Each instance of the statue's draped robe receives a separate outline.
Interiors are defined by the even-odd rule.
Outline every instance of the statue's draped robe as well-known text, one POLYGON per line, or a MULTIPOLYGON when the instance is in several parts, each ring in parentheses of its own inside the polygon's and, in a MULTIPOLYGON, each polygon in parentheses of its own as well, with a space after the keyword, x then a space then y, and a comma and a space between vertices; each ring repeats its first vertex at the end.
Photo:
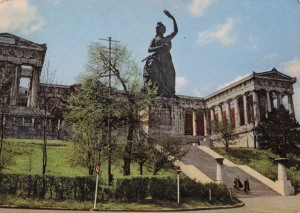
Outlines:
POLYGON ((157 86, 158 90, 158 94, 167 97, 175 97, 175 69, 172 61, 172 57, 170 51, 172 45, 169 36, 162 38, 157 36, 152 40, 151 47, 161 46, 163 42, 164 43, 168 43, 168 48, 163 48, 163 50, 158 51, 154 52, 151 56, 149 56, 146 62, 144 69, 144 80, 147 82, 151 81, 153 85, 157 86))

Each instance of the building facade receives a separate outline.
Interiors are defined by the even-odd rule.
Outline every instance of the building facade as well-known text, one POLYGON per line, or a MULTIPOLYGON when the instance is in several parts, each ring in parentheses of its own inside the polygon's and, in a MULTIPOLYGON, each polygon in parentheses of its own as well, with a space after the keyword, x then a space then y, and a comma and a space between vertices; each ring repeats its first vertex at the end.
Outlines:
POLYGON ((213 121, 217 123, 226 120, 231 123, 234 129, 234 134, 240 136, 236 143, 237 146, 254 146, 252 129, 262 118, 267 116, 267 113, 282 105, 293 114, 295 114, 293 100, 294 93, 293 86, 297 79, 284 74, 273 68, 272 70, 259 73, 254 72, 250 75, 224 88, 219 90, 204 98, 189 97, 183 96, 178 96, 178 98, 165 100, 162 98, 157 100, 157 104, 152 109, 150 115, 158 117, 160 121, 158 129, 153 131, 161 131, 169 135, 176 137, 180 137, 189 142, 197 142, 204 143, 216 141, 218 139, 212 130, 210 125, 213 121))
MULTIPOLYGON (((293 85, 297 79, 286 75, 273 68, 272 70, 258 73, 254 72, 250 75, 204 98, 179 95, 171 98, 157 97, 153 105, 147 111, 148 115, 145 130, 149 135, 156 134, 165 134, 179 138, 185 142, 210 144, 217 139, 211 127, 211 122, 220 122, 226 119, 236 128, 234 134, 239 135, 238 146, 253 146, 253 138, 251 134, 252 127, 256 124, 273 109, 283 104, 291 113, 295 113, 293 102, 293 85)), ((50 139, 69 139, 70 131, 64 126, 63 115, 64 107, 69 96, 76 89, 77 85, 72 86, 40 83, 41 74, 47 48, 46 44, 38 44, 8 33, 0 33, 0 67, 1 73, 8 72, 11 85, 9 95, 2 103, 6 102, 10 107, 9 116, 1 121, 10 123, 10 127, 7 133, 9 137, 30 138, 42 138, 45 124, 47 125, 47 134, 50 139), (28 88, 21 87, 20 83, 22 79, 28 79, 28 88)))
POLYGON ((6 127, 5 132, 6 137, 19 138, 43 139, 45 130, 47 133, 47 139, 68 139, 69 134, 64 125, 62 113, 64 102, 70 94, 73 86, 49 84, 44 84, 40 82, 41 74, 47 48, 46 44, 38 44, 8 33, 0 33, 0 60, 1 82, 10 82, 9 94, 5 96, 1 96, 1 125, 6 127), (22 79, 29 83, 27 87, 21 85, 22 79), (4 73, 8 74, 2 80, 4 73))

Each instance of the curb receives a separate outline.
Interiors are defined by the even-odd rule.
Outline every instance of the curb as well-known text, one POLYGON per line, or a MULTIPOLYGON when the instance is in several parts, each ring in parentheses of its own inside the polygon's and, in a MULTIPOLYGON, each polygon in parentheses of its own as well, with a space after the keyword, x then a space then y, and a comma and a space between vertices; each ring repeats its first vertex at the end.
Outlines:
POLYGON ((205 210, 224 209, 239 208, 245 206, 245 203, 242 202, 237 204, 229 206, 220 206, 208 207, 188 208, 168 209, 147 210, 117 210, 111 209, 107 210, 95 209, 81 209, 61 208, 33 208, 27 207, 7 206, 1 206, 0 204, 0 208, 13 209, 27 209, 46 210, 53 210, 72 211, 86 211, 105 212, 111 211, 118 212, 172 212, 191 211, 205 210))

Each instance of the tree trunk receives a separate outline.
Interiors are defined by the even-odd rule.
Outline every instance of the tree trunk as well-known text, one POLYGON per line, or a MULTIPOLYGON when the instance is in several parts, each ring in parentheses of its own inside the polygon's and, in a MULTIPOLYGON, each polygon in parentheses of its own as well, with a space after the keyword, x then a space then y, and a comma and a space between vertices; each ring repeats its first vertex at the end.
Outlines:
POLYGON ((43 159, 42 172, 43 176, 44 176, 46 172, 47 162, 47 146, 46 131, 46 121, 45 119, 44 130, 44 137, 43 152, 43 159))
POLYGON ((255 134, 253 140, 254 138, 254 148, 257 148, 257 138, 255 134))
POLYGON ((139 165, 140 175, 143 175, 143 166, 144 162, 139 162, 139 165))
POLYGON ((129 125, 127 137, 127 144, 125 149, 124 158, 124 176, 126 176, 130 175, 131 158, 132 150, 132 144, 134 129, 134 120, 132 115, 130 115, 129 118, 129 125))
POLYGON ((226 143, 225 148, 226 154, 228 151, 229 145, 227 144, 229 143, 226 143))
POLYGON ((2 110, 1 117, 1 134, 0 149, 0 155, 1 155, 3 147, 4 133, 4 119, 3 112, 2 110))

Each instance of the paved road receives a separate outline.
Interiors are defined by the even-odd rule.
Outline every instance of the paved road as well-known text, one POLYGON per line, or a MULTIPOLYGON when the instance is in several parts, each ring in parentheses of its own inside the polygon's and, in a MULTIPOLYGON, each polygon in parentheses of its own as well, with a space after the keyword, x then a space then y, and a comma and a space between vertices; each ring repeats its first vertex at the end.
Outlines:
MULTIPOLYGON (((194 211, 191 212, 207 213, 300 213, 300 194, 296 196, 291 196, 285 197, 281 196, 267 197, 245 198, 240 199, 245 203, 245 206, 243 207, 231 209, 209 210, 194 211)), ((0 208, 0 213, 58 213, 79 213, 90 212, 88 211, 68 211, 46 210, 37 210, 15 209, 6 209, 0 208)), ((181 213, 192 213, 189 211, 185 211, 181 213)), ((108 213, 112 213, 115 211, 105 212, 108 213)), ((130 213, 129 211, 125 213, 130 213)), ((133 213, 138 213, 137 211, 133 213)))

